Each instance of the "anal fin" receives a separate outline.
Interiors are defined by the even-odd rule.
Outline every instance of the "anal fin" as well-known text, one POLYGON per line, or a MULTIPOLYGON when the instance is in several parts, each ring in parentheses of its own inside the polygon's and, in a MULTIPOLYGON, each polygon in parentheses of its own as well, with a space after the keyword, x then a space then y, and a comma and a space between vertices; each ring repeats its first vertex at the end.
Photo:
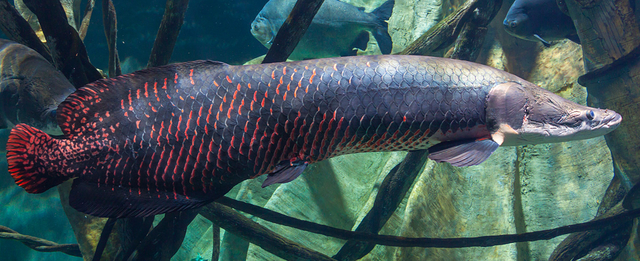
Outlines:
POLYGON ((202 206, 214 200, 216 198, 206 199, 199 199, 191 198, 171 192, 163 192, 149 191, 145 189, 132 189, 116 186, 92 183, 76 179, 73 183, 69 198, 69 204, 75 209, 81 212, 95 216, 102 217, 124 218, 133 217, 145 217, 165 213, 185 210, 202 206))
POLYGON ((296 161, 292 162, 288 161, 283 161, 278 164, 273 172, 268 175, 267 179, 263 182, 262 187, 263 188, 276 183, 286 183, 291 181, 297 178, 304 170, 308 165, 308 162, 304 161, 296 161))
POLYGON ((488 137, 484 139, 470 139, 455 141, 443 142, 429 148, 429 158, 437 162, 448 162, 452 165, 457 167, 478 165, 486 160, 500 145, 488 137))

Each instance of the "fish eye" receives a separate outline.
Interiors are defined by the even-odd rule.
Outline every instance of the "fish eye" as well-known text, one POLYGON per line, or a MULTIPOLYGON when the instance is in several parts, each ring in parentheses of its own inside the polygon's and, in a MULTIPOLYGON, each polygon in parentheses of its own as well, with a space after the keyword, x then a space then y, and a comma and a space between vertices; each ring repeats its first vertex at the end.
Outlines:
POLYGON ((593 120, 595 117, 595 112, 594 114, 593 110, 589 110, 591 111, 587 112, 586 117, 587 115, 588 120, 593 120))

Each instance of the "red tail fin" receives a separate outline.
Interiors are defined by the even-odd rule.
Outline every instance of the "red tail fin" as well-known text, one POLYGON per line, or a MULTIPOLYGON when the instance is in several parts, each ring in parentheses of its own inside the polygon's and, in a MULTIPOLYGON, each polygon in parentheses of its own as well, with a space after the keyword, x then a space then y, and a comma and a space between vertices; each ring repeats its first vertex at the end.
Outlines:
POLYGON ((54 139, 47 134, 39 130, 24 124, 17 124, 11 131, 7 144, 7 156, 9 171, 16 183, 30 193, 41 193, 71 178, 71 175, 65 175, 65 161, 62 155, 62 147, 70 145, 68 141, 54 139))

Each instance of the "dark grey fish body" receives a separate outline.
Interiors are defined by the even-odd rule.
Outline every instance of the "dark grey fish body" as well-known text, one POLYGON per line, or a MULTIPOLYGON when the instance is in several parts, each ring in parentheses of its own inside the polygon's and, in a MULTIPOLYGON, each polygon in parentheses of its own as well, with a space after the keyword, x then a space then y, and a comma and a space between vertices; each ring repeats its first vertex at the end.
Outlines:
MULTIPOLYGON (((318 11, 307 31, 291 55, 290 59, 298 60, 316 58, 322 58, 351 55, 356 55, 354 48, 366 49, 369 38, 368 31, 373 33, 379 44, 382 53, 387 54, 391 52, 392 42, 387 30, 387 21, 391 14, 394 2, 393 0, 388 1, 372 12, 367 14, 363 9, 346 3, 335 0, 326 0, 318 11)), ((297 0, 270 0, 263 8, 252 23, 251 33, 264 45, 269 48, 278 31, 288 16, 297 0)))
POLYGON ((70 94, 76 90, 67 79, 52 65, 43 57, 35 51, 23 45, 0 38, 0 129, 9 128, 20 123, 25 123, 40 128, 50 134, 61 134, 55 116, 55 111, 60 103, 70 94))
POLYGON ((571 18, 560 10, 555 0, 516 0, 510 8, 503 22, 506 31, 513 36, 526 40, 540 42, 548 46, 550 41, 561 40, 567 38, 579 44, 579 40, 575 27, 571 18))

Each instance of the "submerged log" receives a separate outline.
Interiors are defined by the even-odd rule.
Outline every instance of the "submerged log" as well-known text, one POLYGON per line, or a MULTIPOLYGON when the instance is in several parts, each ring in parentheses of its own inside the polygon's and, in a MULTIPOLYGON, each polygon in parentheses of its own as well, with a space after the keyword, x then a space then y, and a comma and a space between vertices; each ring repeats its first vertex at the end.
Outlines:
MULTIPOLYGON (((579 79, 580 84, 586 86, 589 94, 588 105, 615 110, 623 116, 623 123, 613 132, 604 136, 611 153, 614 164, 614 178, 607 191, 598 212, 599 216, 607 215, 616 209, 610 207, 621 200, 621 195, 626 193, 630 187, 640 181, 640 141, 640 134, 637 130, 640 125, 640 71, 640 64, 637 60, 640 41, 640 31, 636 22, 631 2, 627 0, 566 0, 558 3, 565 7, 575 24, 581 41, 587 74, 579 79)), ((571 260, 582 256, 597 257, 599 261, 612 259, 619 255, 627 242, 631 224, 628 223, 614 231, 601 231, 600 235, 595 236, 584 233, 576 234, 566 238, 553 253, 550 260, 571 260), (627 235, 625 240, 620 240, 620 235, 627 235), (612 254, 601 255, 608 252, 612 254)))

